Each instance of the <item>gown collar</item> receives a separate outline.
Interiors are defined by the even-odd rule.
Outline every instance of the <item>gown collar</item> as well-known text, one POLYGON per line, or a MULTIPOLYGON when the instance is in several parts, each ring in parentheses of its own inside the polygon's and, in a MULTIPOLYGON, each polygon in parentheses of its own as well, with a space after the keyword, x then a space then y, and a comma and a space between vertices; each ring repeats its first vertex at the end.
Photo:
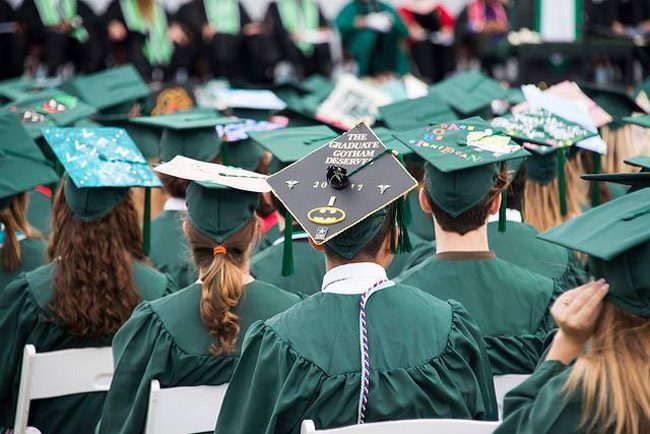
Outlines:
POLYGON ((363 262, 340 265, 330 270, 324 275, 321 292, 348 295, 361 295, 376 283, 383 280, 387 280, 380 288, 385 288, 394 286, 394 282, 388 280, 385 269, 381 266, 375 263, 369 262, 363 262))
MULTIPOLYGON (((515 209, 506 208, 506 221, 521 223, 523 222, 523 220, 521 212, 515 209)), ((498 222, 499 218, 499 214, 497 213, 493 215, 490 215, 488 219, 488 223, 498 222)))
POLYGON ((166 201, 164 205, 164 211, 187 211, 187 207, 185 199, 181 198, 173 197, 169 197, 166 201))

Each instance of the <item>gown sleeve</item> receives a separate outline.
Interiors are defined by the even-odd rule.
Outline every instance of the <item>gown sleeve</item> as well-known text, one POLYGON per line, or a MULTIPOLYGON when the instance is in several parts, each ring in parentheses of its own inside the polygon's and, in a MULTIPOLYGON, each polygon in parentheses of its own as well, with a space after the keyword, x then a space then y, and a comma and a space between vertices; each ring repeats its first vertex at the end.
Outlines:
POLYGON ((176 280, 170 275, 169 274, 165 274, 166 281, 166 285, 162 294, 161 297, 177 292, 179 290, 179 286, 176 284, 176 280))
POLYGON ((16 403, 18 393, 22 360, 22 354, 24 347, 27 343, 29 334, 38 321, 41 310, 31 295, 26 277, 23 274, 7 286, 4 290, 0 291, 0 348, 0 404, 0 432, 2 427, 7 428, 13 426, 16 403))
POLYGON ((577 395, 567 396, 563 389, 570 370, 567 366, 558 361, 545 361, 529 378, 507 394, 504 401, 504 420, 494 434, 500 434, 515 433, 522 434, 571 433, 577 430, 580 419, 580 403, 577 395))

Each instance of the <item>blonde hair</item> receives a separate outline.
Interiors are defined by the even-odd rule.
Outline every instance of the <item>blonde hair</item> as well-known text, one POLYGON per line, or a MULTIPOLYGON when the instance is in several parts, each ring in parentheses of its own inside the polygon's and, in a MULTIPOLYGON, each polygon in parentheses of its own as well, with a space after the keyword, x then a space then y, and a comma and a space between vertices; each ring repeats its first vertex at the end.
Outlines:
POLYGON ((259 221, 255 215, 243 228, 219 244, 203 234, 187 220, 189 245, 195 262, 199 268, 202 285, 202 292, 200 310, 201 319, 211 335, 216 338, 209 349, 213 356, 232 352, 235 348, 240 333, 239 317, 230 310, 237 306, 244 290, 243 274, 241 268, 246 261, 259 232, 259 221), (215 254, 215 247, 221 247, 226 250, 215 254))
POLYGON ((602 172, 607 173, 634 172, 635 170, 630 166, 625 164, 624 160, 634 157, 638 155, 650 153, 648 145, 650 142, 650 129, 631 124, 627 124, 615 129, 606 126, 601 129, 601 135, 607 146, 607 154, 603 157, 602 172))
POLYGON ((8 205, 0 210, 0 222, 4 227, 4 234, 5 236, 3 244, 0 244, 0 254, 1 252, 0 264, 5 272, 11 272, 17 269, 20 265, 22 260, 21 255, 21 247, 17 236, 17 232, 23 232, 27 238, 40 238, 40 233, 31 227, 28 222, 26 217, 27 213, 28 197, 25 191, 12 198, 8 205))
POLYGON ((598 432, 612 432, 616 434, 646 434, 650 428, 650 319, 641 317, 624 312, 612 304, 606 303, 602 314, 588 350, 577 359, 565 386, 565 393, 570 394, 576 393, 579 387, 582 391, 582 410, 581 425, 589 431, 598 432))

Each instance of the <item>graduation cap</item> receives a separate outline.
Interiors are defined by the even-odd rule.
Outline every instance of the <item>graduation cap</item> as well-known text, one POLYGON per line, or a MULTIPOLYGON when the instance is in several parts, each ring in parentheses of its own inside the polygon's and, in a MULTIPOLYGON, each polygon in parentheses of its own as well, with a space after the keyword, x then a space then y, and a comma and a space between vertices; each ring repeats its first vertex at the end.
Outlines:
POLYGON ((650 317, 650 235, 650 189, 646 188, 624 196, 589 210, 578 216, 538 236, 542 239, 590 255, 591 269, 596 278, 604 278, 611 285, 606 299, 626 312, 645 317, 650 317))
POLYGON ((624 161, 626 164, 641 168, 641 171, 636 173, 616 173, 583 175, 582 179, 594 182, 607 182, 630 186, 627 193, 631 193, 644 188, 650 187, 650 157, 646 156, 638 156, 624 161))
POLYGON ((223 164, 242 168, 255 171, 264 155, 264 149, 249 136, 255 132, 273 131, 284 128, 287 122, 279 122, 262 121, 251 119, 233 119, 233 122, 221 124, 216 127, 217 133, 222 143, 221 156, 223 164))
POLYGON ((409 250, 410 246, 404 213, 404 196, 411 190, 417 187, 417 183, 396 158, 367 125, 360 123, 349 131, 327 143, 269 178, 268 183, 279 200, 304 229, 315 243, 320 245, 325 243, 338 254, 348 259, 352 258, 378 233, 386 214, 385 207, 395 202, 394 210, 389 214, 401 231, 399 240, 391 239, 391 248, 396 252, 409 250))
POLYGON ((643 109, 646 113, 650 113, 650 79, 646 79, 635 88, 633 92, 633 96, 636 104, 643 109))
MULTIPOLYGON (((454 218, 464 213, 481 202, 493 186, 501 166, 509 161, 527 157, 529 153, 503 133, 493 127, 481 118, 474 117, 467 119, 433 126, 396 135, 400 139, 427 163, 425 167, 427 191, 437 205, 454 218)), ((503 199, 499 223, 500 232, 505 230, 505 199, 503 199)))
POLYGON ((508 95, 508 90, 497 81, 485 75, 478 71, 468 71, 453 75, 453 76, 435 84, 429 88, 431 91, 436 93, 454 109, 465 117, 470 116, 490 107, 493 100, 502 99, 506 99, 508 95))
POLYGON ((446 102, 436 93, 431 93, 423 97, 403 101, 379 107, 384 123, 390 128, 396 131, 401 131, 410 130, 434 124, 456 120, 458 118, 446 102))
POLYGON ((642 170, 642 172, 650 171, 650 156, 641 155, 639 156, 633 157, 626 160, 624 162, 629 165, 636 167, 640 167, 642 170))
POLYGON ((144 222, 143 226, 144 236, 144 250, 148 255, 150 236, 150 187, 161 187, 160 182, 148 165, 146 160, 123 129, 115 128, 44 128, 43 136, 67 173, 64 186, 64 192, 67 205, 82 221, 89 222, 102 218, 124 199, 130 187, 146 187, 144 222))
POLYGON ((598 85, 589 83, 580 82, 579 85, 583 92, 588 96, 599 106, 612 116, 615 120, 624 117, 629 116, 634 112, 639 112, 643 111, 626 90, 618 87, 598 85))
POLYGON ((147 111, 153 116, 168 115, 193 109, 196 105, 196 101, 190 86, 176 83, 168 83, 150 94, 150 109, 147 111))
POLYGON ((51 165, 45 158, 36 144, 30 137, 26 130, 17 122, 12 114, 3 112, 0 116, 0 135, 4 138, 0 143, 0 172, 2 176, 0 180, 0 209, 7 205, 14 196, 21 193, 32 189, 40 185, 51 184, 56 182, 58 178, 51 165))
POLYGON ((219 244, 243 228, 250 220, 254 214, 260 200, 260 193, 270 191, 270 188, 266 182, 266 176, 241 169, 189 159, 178 155, 172 161, 157 166, 154 170, 167 175, 192 181, 187 190, 186 200, 188 209, 188 217, 193 226, 203 234, 219 244))
POLYGON ((150 91, 146 83, 133 66, 131 64, 108 69, 92 74, 76 76, 69 81, 60 86, 67 92, 80 98, 96 107, 103 112, 109 109, 115 109, 122 105, 147 97, 150 91))
POLYGON ((642 115, 640 116, 626 116, 620 119, 620 122, 626 124, 632 124, 637 125, 641 127, 648 128, 650 128, 650 115, 642 115))
POLYGON ((33 79, 26 77, 19 77, 17 78, 0 81, 0 97, 5 98, 3 99, 14 101, 27 98, 38 92, 55 87, 60 84, 60 80, 56 79, 33 79))

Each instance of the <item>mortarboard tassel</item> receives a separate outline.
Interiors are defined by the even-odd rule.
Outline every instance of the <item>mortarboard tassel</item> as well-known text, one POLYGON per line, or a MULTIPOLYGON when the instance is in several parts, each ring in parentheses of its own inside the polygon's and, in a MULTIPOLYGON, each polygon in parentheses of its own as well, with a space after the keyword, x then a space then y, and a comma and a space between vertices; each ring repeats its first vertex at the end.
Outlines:
POLYGON ((293 218, 292 214, 287 211, 285 214, 285 221, 284 238, 283 251, 282 270, 281 272, 282 276, 286 277, 294 274, 293 245, 293 218))
MULTIPOLYGON (((507 220, 506 216, 507 212, 507 191, 509 187, 509 183, 504 189, 501 194, 501 201, 499 210, 498 231, 502 233, 506 232, 507 226, 507 220)), ((501 167, 503 171, 507 168, 506 163, 502 163, 501 167)))
MULTIPOLYGON (((412 211, 410 205, 407 200, 407 196, 403 196, 406 203, 404 205, 404 220, 407 226, 412 222, 412 211)), ((398 152, 393 150, 392 152, 403 166, 406 167, 406 166, 403 155, 399 154, 398 152)))
MULTIPOLYGON (((591 187, 591 203, 592 207, 596 207, 596 206, 600 205, 600 182, 592 182, 591 187)), ((601 154, 596 152, 592 152, 593 160, 593 174, 601 174, 601 166, 602 162, 601 158, 601 154)))
POLYGON ((395 230, 391 231, 390 249, 394 253, 407 253, 412 251, 412 244, 409 237, 406 219, 406 207, 408 207, 408 203, 405 196, 402 196, 395 201, 393 206, 394 226, 397 227, 400 236, 395 240, 395 230))
POLYGON ((562 216, 566 216, 567 214, 566 182, 565 161, 566 157, 564 148, 560 148, 558 151, 558 183, 559 193, 560 211, 562 216))
POLYGON ((221 154, 222 164, 226 166, 230 165, 229 159, 230 161, 230 152, 229 147, 227 142, 223 142, 221 146, 221 154))
POLYGON ((145 256, 149 256, 151 247, 151 188, 146 187, 145 190, 145 200, 143 216, 143 251, 145 256))

